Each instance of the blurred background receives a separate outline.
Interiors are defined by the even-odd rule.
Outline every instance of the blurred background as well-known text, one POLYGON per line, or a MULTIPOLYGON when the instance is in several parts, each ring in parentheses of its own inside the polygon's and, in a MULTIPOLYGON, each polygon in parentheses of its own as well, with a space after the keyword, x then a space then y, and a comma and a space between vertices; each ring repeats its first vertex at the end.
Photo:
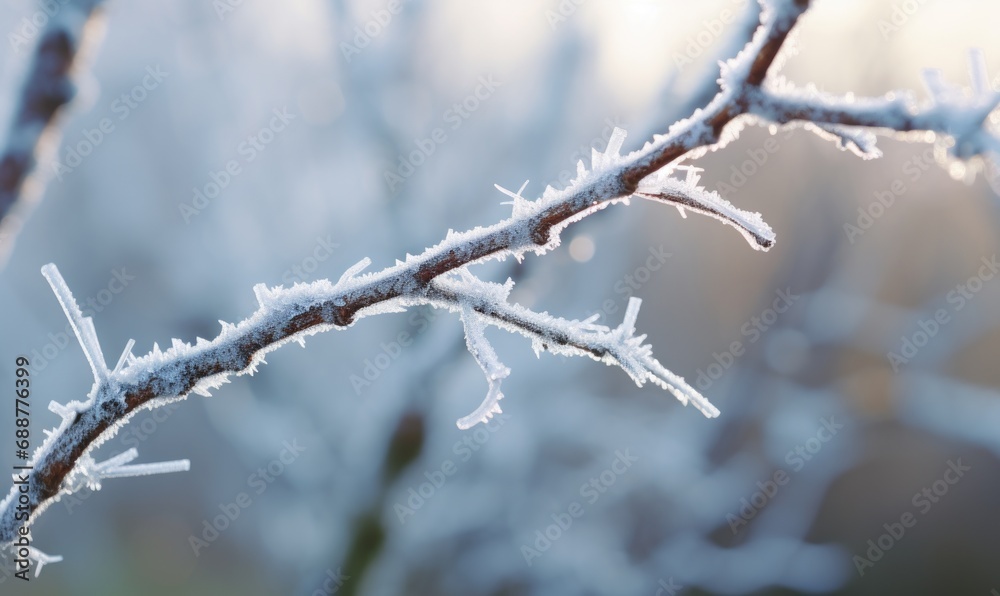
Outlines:
MULTIPOLYGON (((934 164, 933 144, 880 139, 885 158, 866 162, 805 131, 749 127, 726 149, 699 159, 704 184, 769 221, 779 240, 768 253, 756 252, 728 226, 651 203, 614 207, 571 227, 553 254, 474 268, 486 280, 516 279, 512 300, 537 310, 618 325, 629 295, 644 299, 639 322, 661 363, 694 383, 723 413, 710 421, 656 387, 637 388, 624 372, 586 360, 533 354, 528 340, 493 329, 487 333, 512 374, 504 385, 503 417, 463 432, 454 423, 480 403, 487 387, 455 315, 427 309, 376 317, 274 352, 257 374, 160 410, 142 412, 98 452, 98 460, 137 446, 141 462, 190 458, 189 473, 106 481, 98 493, 84 491, 55 504, 32 529, 37 548, 66 558, 29 582, 0 577, 4 594, 461 594, 465 595, 780 594, 1000 594, 1000 469, 1000 277, 995 269, 1000 213, 988 179, 934 164), (238 518, 224 517, 244 492, 238 518)), ((0 278, 0 382, 12 387, 15 356, 31 357, 35 436, 59 420, 43 406, 85 397, 93 377, 39 268, 54 261, 94 323, 110 361, 132 337, 136 353, 219 334, 219 320, 238 322, 258 307, 251 286, 333 278, 366 256, 377 270, 439 241, 447 231, 494 223, 511 212, 493 183, 533 196, 566 182, 592 147, 603 149, 614 125, 628 130, 627 151, 690 112, 713 80, 717 61, 746 40, 746 1, 296 1, 223 0, 142 3, 114 0, 105 4, 101 36, 80 76, 80 95, 61 120, 62 141, 40 168, 49 183, 0 278)), ((985 0, 825 0, 802 22, 785 76, 831 92, 870 95, 911 88, 923 97, 922 68, 939 68, 950 82, 967 85, 968 48, 982 48, 994 77, 1000 75, 999 6, 985 0)), ((0 114, 9 119, 31 55, 10 47, 0 61, 0 114)), ((3 0, 0 32, 17 32, 40 8, 29 0, 3 0)), ((13 431, 13 407, 0 408, 0 437, 13 431)), ((0 468, 15 464, 12 450, 2 449, 0 468)))

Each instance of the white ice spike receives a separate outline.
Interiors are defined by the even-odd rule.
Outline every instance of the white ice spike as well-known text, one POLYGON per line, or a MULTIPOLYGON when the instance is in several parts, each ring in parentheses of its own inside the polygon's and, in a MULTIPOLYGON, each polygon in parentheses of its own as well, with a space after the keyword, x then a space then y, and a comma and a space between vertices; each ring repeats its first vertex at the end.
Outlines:
POLYGON ((467 346, 486 376, 489 386, 487 394, 481 404, 470 414, 459 419, 456 423, 459 429, 466 430, 479 423, 485 423, 495 414, 502 413, 499 403, 503 396, 501 389, 501 382, 511 373, 510 369, 501 363, 495 351, 484 335, 485 325, 480 316, 474 311, 472 307, 467 304, 462 307, 461 318, 465 329, 467 346))
POLYGON ((135 344, 135 339, 129 339, 126 346, 121 355, 117 364, 111 374, 111 376, 116 376, 130 360, 134 360, 131 350, 135 344))
POLYGON ((337 283, 338 286, 347 282, 359 274, 370 265, 372 261, 369 257, 366 257, 361 260, 346 270, 339 279, 337 283))
POLYGON ((51 287, 68 319, 92 369, 97 384, 103 383, 110 376, 91 318, 83 315, 78 304, 63 278, 54 264, 50 263, 42 266, 41 271, 51 287))
POLYGON ((99 463, 94 460, 89 454, 81 457, 76 466, 64 482, 64 489, 70 493, 79 491, 84 487, 94 490, 99 490, 103 479, 159 474, 186 471, 190 469, 189 459, 155 463, 126 465, 138 457, 138 452, 134 447, 126 451, 99 463))

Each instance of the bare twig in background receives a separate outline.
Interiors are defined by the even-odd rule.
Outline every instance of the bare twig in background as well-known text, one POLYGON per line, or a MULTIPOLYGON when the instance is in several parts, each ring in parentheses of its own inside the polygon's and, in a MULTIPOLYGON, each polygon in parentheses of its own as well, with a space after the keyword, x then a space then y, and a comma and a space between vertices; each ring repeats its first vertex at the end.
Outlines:
POLYGON ((31 205, 42 193, 44 177, 35 172, 38 154, 43 146, 57 141, 56 122, 61 109, 72 100, 75 94, 73 75, 89 40, 103 0, 70 0, 54 4, 56 12, 49 17, 48 23, 40 33, 30 66, 6 136, 6 143, 0 156, 0 266, 7 260, 17 235, 30 211, 31 205))
MULTIPOLYGON (((69 492, 78 467, 90 464, 84 457, 140 409, 157 407, 195 393, 206 394, 233 374, 253 373, 266 353, 293 339, 303 344, 306 335, 351 326, 357 319, 425 303, 461 311, 471 347, 487 374, 492 390, 478 412, 484 420, 498 410, 499 384, 504 368, 489 351, 480 327, 489 323, 531 337, 536 350, 588 356, 624 368, 638 384, 650 379, 672 391, 683 402, 691 401, 709 417, 719 412, 683 380, 655 361, 640 337, 634 336, 638 302, 630 303, 623 324, 612 330, 593 321, 569 321, 507 303, 508 286, 476 280, 465 268, 484 261, 544 253, 558 246, 563 228, 606 207, 639 196, 710 214, 738 228, 755 248, 767 249, 774 236, 757 214, 745 213, 700 187, 690 168, 686 179, 671 177, 682 159, 694 159, 735 139, 742 123, 763 120, 782 124, 800 120, 866 157, 877 156, 873 135, 855 129, 861 126, 883 132, 932 131, 952 140, 952 157, 966 159, 996 149, 997 139, 986 131, 983 123, 1000 98, 977 83, 986 75, 980 67, 974 67, 975 96, 953 93, 934 80, 932 104, 920 108, 904 93, 877 99, 836 98, 794 90, 770 73, 791 30, 810 4, 805 0, 763 0, 762 24, 750 44, 723 68, 720 93, 706 106, 628 156, 619 154, 625 133, 617 130, 604 153, 594 152, 590 171, 581 161, 577 178, 561 191, 549 188, 534 202, 512 192, 514 216, 491 226, 448 235, 443 242, 378 273, 362 275, 367 258, 346 272, 336 284, 326 280, 284 288, 254 287, 261 308, 237 325, 223 323, 223 332, 213 341, 199 339, 193 346, 178 340, 164 353, 157 346, 144 358, 132 358, 129 345, 115 370, 107 370, 90 319, 83 319, 53 265, 45 270, 71 321, 94 371, 95 382, 87 401, 52 408, 63 415, 63 423, 33 455, 26 507, 32 522, 58 496, 69 492)), ((18 527, 13 504, 17 495, 13 490, 0 506, 0 542, 11 542, 18 527)), ((180 462, 153 467, 171 472, 184 466, 180 462)))

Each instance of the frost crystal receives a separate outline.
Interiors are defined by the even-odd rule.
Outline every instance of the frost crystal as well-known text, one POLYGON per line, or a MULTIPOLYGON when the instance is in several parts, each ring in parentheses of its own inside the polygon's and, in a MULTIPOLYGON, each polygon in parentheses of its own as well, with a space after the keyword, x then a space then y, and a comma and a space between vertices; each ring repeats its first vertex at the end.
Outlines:
POLYGON ((972 50, 970 54, 970 77, 972 85, 971 94, 965 93, 963 89, 945 82, 939 70, 930 69, 923 72, 924 85, 932 99, 932 105, 925 117, 938 123, 937 129, 954 139, 954 144, 949 150, 949 154, 958 159, 965 160, 977 155, 1000 152, 1000 139, 990 133, 986 124, 987 119, 1000 103, 1000 92, 993 89, 989 84, 985 58, 981 50, 972 50))
POLYGON ((642 344, 646 335, 635 336, 635 325, 641 301, 637 298, 631 298, 622 324, 613 329, 597 324, 595 316, 582 321, 572 321, 533 311, 507 302, 512 285, 510 279, 503 285, 481 281, 464 270, 457 276, 444 276, 433 281, 430 294, 433 304, 461 313, 466 326, 467 343, 490 381, 490 392, 476 411, 458 422, 461 429, 489 419, 487 413, 496 407, 500 398, 499 381, 510 373, 497 359, 495 354, 476 325, 490 324, 523 335, 531 340, 536 353, 547 351, 564 356, 586 356, 610 365, 621 367, 640 386, 649 381, 672 392, 683 404, 693 403, 706 417, 719 416, 719 410, 679 376, 662 366, 652 355, 651 346, 642 344), (475 321, 471 331, 469 321, 475 321))
MULTIPOLYGON (((72 401, 66 404, 50 401, 48 408, 62 419, 57 428, 45 431, 46 438, 33 454, 27 464, 37 469, 53 464, 49 457, 61 457, 66 444, 72 444, 80 436, 93 430, 93 425, 106 426, 101 436, 112 433, 125 422, 126 417, 106 418, 108 412, 118 412, 123 401, 121 384, 134 370, 137 360, 131 353, 135 340, 129 340, 113 370, 108 370, 91 317, 84 317, 79 306, 57 268, 50 263, 41 268, 73 329, 91 367, 95 381, 86 401, 72 401)), ((58 494, 68 494, 87 487, 93 490, 100 489, 102 479, 186 471, 191 467, 188 459, 157 463, 125 465, 139 456, 134 448, 100 463, 94 461, 88 451, 100 443, 99 439, 88 445, 87 450, 72 463, 73 467, 63 480, 58 494)), ((13 518, 11 504, 17 490, 16 486, 0 504, 4 532, 9 532, 13 518)), ((32 549, 31 559, 37 562, 36 575, 44 564, 62 560, 32 549)), ((175 339, 170 352, 177 353, 191 350, 190 346, 175 339)), ((161 360, 165 355, 154 345, 154 352, 161 360)))
POLYGON ((513 201, 502 203, 512 205, 512 217, 516 219, 530 216, 537 212, 538 203, 528 200, 522 195, 529 182, 527 179, 516 193, 509 190, 497 184, 494 185, 497 190, 510 197, 513 201))
POLYGON ((70 323, 90 365, 95 378, 95 385, 107 380, 110 374, 100 347, 92 319, 88 317, 84 317, 72 294, 55 265, 50 263, 42 267, 42 273, 50 285, 70 323))
POLYGON ((74 469, 65 479, 63 487, 67 493, 74 493, 86 487, 91 490, 99 490, 103 479, 150 475, 186 471, 190 470, 190 463, 188 459, 146 464, 125 465, 139 456, 136 448, 131 448, 127 451, 98 464, 89 454, 82 455, 74 469))
POLYGON ((467 346, 486 376, 489 386, 487 396, 476 410, 457 421, 458 428, 465 430, 480 422, 485 423, 495 414, 503 413, 499 404, 503 396, 501 389, 501 382, 511 373, 510 369, 501 363, 497 355, 485 336, 485 326, 482 318, 467 304, 462 304, 461 318, 465 329, 467 346))
POLYGON ((685 209, 712 217, 737 229, 754 249, 767 251, 774 243, 775 239, 774 231, 763 221, 760 214, 740 210, 716 192, 698 186, 700 169, 684 166, 676 169, 687 169, 687 177, 684 181, 670 176, 669 172, 662 170, 642 181, 636 193, 640 197, 676 205, 685 216, 685 209))

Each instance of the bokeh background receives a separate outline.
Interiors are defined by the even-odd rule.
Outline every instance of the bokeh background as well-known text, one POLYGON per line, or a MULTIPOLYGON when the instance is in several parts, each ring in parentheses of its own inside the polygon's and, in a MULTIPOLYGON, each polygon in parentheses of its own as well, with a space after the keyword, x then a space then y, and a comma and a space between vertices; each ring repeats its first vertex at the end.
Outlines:
MULTIPOLYGON (((142 413, 98 451, 100 458, 138 446, 142 462, 190 458, 190 473, 117 480, 54 505, 33 529, 36 547, 66 557, 29 583, 0 577, 4 594, 609 594, 998 594, 1000 467, 1000 276, 969 283, 998 251, 999 201, 986 180, 933 165, 933 145, 881 139, 885 158, 866 162, 807 132, 750 127, 726 149, 699 160, 704 183, 746 210, 760 211, 779 236, 772 251, 755 252, 730 228, 651 203, 611 208, 569 228, 559 249, 543 257, 474 268, 486 279, 517 279, 512 300, 573 319, 600 312, 604 323, 618 325, 629 294, 644 299, 639 323, 663 364, 697 384, 723 413, 711 421, 654 387, 637 388, 622 371, 585 360, 533 354, 528 341, 495 329, 487 332, 512 374, 505 384, 504 418, 465 432, 454 424, 481 401, 487 385, 465 345, 458 317, 427 309, 376 317, 274 352, 256 375, 236 378, 210 398, 193 396, 174 407, 142 413), (243 491, 253 502, 205 547, 190 544, 243 491), (948 318, 907 362, 894 367, 887 354, 900 352, 942 308, 948 318), (915 521, 900 537, 882 537, 906 516, 915 521), (769 312, 780 292, 792 297, 783 313, 769 312), (884 210, 871 206, 894 187, 898 194, 884 210), (575 502, 583 514, 558 528, 575 502), (949 464, 967 469, 952 485, 949 464), (600 493, 580 488, 603 477, 600 493)), ((80 94, 61 122, 64 138, 41 168, 49 184, 0 279, 0 380, 12 388, 15 356, 32 356, 35 435, 58 422, 45 404, 83 398, 93 379, 39 268, 54 261, 81 302, 88 302, 109 360, 132 338, 137 352, 219 333, 219 319, 238 322, 257 307, 251 287, 334 277, 365 256, 379 269, 437 242, 448 230, 492 223, 510 214, 493 183, 534 196, 574 172, 576 160, 605 145, 614 124, 630 131, 628 150, 685 114, 739 29, 746 2, 405 0, 387 21, 385 0, 266 2, 261 0, 146 3, 112 0, 104 6, 103 33, 80 77, 80 94), (114 127, 72 171, 54 175, 54 160, 62 162, 106 117, 114 127), (196 214, 182 210, 232 159, 240 169, 196 214), (440 128, 446 138, 404 178, 399 164, 440 128), (247 137, 270 140, 250 152, 247 137)), ((949 81, 967 85, 967 49, 981 47, 994 76, 1000 75, 999 6, 985 0, 824 0, 803 21, 784 73, 793 81, 860 95, 921 88, 921 69, 938 67, 949 81)), ((0 114, 9 119, 30 54, 5 48, 0 63, 0 114)), ((0 32, 14 32, 39 6, 26 0, 4 0, 0 32)), ((13 436, 13 407, 2 407, 0 437, 13 436)), ((13 449, 3 448, 0 467, 14 465, 13 449)))

